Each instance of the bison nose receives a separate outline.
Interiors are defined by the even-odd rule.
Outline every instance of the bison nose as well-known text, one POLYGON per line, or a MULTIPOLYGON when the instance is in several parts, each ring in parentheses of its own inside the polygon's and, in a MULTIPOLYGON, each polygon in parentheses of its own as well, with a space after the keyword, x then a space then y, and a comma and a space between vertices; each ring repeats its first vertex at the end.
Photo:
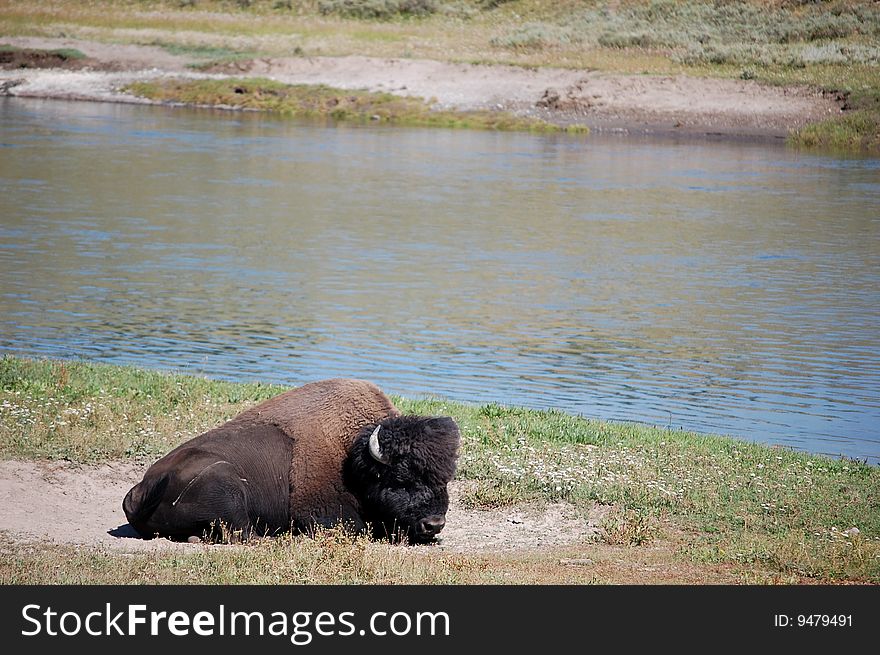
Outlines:
POLYGON ((419 523, 419 530, 422 534, 431 535, 431 536, 435 535, 441 531, 445 525, 445 517, 441 516, 432 516, 421 520, 419 523))

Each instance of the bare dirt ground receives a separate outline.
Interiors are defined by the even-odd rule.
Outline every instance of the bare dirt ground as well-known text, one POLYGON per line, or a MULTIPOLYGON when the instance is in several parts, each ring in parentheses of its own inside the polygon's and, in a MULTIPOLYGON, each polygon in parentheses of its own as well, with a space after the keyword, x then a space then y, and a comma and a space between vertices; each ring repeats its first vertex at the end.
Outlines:
POLYGON ((325 84, 340 88, 382 91, 434 100, 442 108, 505 110, 562 124, 580 123, 601 131, 771 137, 785 136, 788 130, 838 114, 842 100, 805 87, 770 87, 746 80, 705 79, 682 76, 626 76, 579 70, 460 64, 414 59, 383 59, 357 56, 268 58, 219 64, 203 74, 186 67, 195 60, 151 46, 119 45, 71 39, 22 37, 0 38, 0 42, 20 48, 44 49, 75 48, 87 55, 87 61, 54 68, 25 68, 0 62, 0 95, 130 102, 146 102, 118 90, 131 82, 165 76, 263 76, 287 83, 325 84))
MULTIPOLYGON (((172 542, 165 539, 143 540, 129 526, 121 507, 122 500, 130 488, 142 478, 146 466, 120 462, 98 466, 74 466, 64 463, 43 463, 20 461, 0 461, 0 530, 13 540, 89 546, 131 551, 197 548, 194 544, 172 542)), ((497 510, 473 510, 464 508, 459 500, 464 483, 454 481, 451 486, 451 502, 446 525, 436 548, 453 552, 470 553, 531 550, 581 543, 596 537, 603 510, 600 506, 588 517, 579 516, 570 505, 562 504, 539 506, 524 505, 497 510)))
MULTIPOLYGON (((23 49, 42 50, 72 49, 80 51, 86 56, 88 67, 104 70, 115 70, 142 71, 152 69, 160 69, 164 71, 184 71, 193 58, 172 54, 162 48, 154 46, 112 44, 74 39, 31 37, 0 37, 0 43, 23 49)), ((74 65, 73 68, 82 68, 74 65)))

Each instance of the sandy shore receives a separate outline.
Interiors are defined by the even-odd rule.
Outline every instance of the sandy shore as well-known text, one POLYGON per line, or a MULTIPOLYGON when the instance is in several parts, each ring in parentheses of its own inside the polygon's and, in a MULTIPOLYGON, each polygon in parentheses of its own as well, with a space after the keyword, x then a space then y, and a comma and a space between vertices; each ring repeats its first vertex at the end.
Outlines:
MULTIPOLYGON (((123 551, 164 550, 194 550, 198 545, 170 541, 166 539, 143 540, 128 524, 122 509, 122 500, 129 489, 142 479, 146 466, 127 462, 117 462, 95 466, 75 466, 60 462, 9 461, 0 461, 0 552, 4 540, 13 543, 44 543, 86 546, 123 551)), ((470 553, 529 550, 582 543, 599 538, 599 522, 609 508, 597 504, 586 518, 572 506, 564 503, 541 505, 521 505, 491 510, 468 509, 461 504, 460 495, 467 482, 455 481, 450 486, 451 501, 446 526, 437 544, 423 547, 443 551, 470 553)))
POLYGON ((199 74, 187 66, 195 61, 152 46, 120 45, 69 39, 0 37, 0 43, 35 49, 77 48, 88 58, 46 68, 17 67, 21 62, 0 69, 0 95, 140 103, 149 102, 120 91, 128 83, 162 77, 261 76, 292 84, 324 84, 345 89, 363 89, 434 99, 439 107, 466 110, 479 109, 504 110, 523 115, 536 116, 558 124, 582 123, 594 130, 633 133, 670 133, 705 136, 781 138, 790 130, 840 113, 840 99, 805 87, 772 87, 745 80, 706 79, 681 76, 632 76, 563 69, 475 65, 411 59, 384 59, 355 56, 337 57, 264 58, 225 64, 199 74))

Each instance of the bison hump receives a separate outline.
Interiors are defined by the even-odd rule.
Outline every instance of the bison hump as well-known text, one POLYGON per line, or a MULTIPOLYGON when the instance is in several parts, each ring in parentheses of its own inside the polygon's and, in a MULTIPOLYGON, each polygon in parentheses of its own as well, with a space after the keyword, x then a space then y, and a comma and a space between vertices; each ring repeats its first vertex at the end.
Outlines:
POLYGON ((325 525, 340 521, 354 521, 361 514, 357 499, 344 487, 342 466, 353 440, 364 427, 401 414, 387 396, 375 385, 367 381, 351 379, 331 379, 308 384, 270 399, 249 411, 247 419, 276 425, 291 438, 292 448, 289 479, 290 487, 289 509, 292 523, 301 530, 319 524, 325 525))

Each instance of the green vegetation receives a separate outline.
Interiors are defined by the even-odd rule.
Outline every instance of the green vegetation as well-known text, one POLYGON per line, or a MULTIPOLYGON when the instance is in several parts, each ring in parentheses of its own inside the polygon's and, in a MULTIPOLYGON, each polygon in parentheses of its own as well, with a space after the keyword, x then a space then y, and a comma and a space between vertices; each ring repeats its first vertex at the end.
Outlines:
POLYGON ((440 4, 435 0, 319 0, 318 5, 320 12, 324 14, 336 14, 348 17, 370 19, 382 19, 386 20, 401 16, 426 16, 437 12, 440 4))
POLYGON ((467 111, 435 110, 421 98, 410 98, 383 93, 334 89, 323 85, 289 85, 265 79, 249 79, 195 80, 188 79, 164 80, 134 83, 126 88, 129 92, 158 101, 276 112, 288 116, 304 118, 327 118, 338 121, 387 123, 412 126, 583 133, 589 131, 583 126, 560 127, 537 119, 518 117, 505 112, 491 111, 467 111))
POLYGON ((875 3, 839 2, 805 3, 731 1, 727 2, 702 2, 695 0, 655 0, 648 2, 585 2, 580 10, 571 7, 564 13, 528 22, 496 40, 496 45, 515 48, 523 47, 523 33, 539 36, 537 45, 548 47, 576 44, 620 48, 654 48, 664 50, 673 61, 689 64, 777 65, 799 67, 819 63, 879 63, 880 51, 876 38, 880 33, 880 10, 875 3))
POLYGON ((86 55, 80 51, 74 48, 61 48, 59 49, 52 49, 48 50, 49 54, 56 56, 64 60, 72 60, 85 59, 86 55))
POLYGON ((251 51, 241 51, 222 46, 206 45, 188 45, 171 42, 165 42, 161 40, 156 40, 152 44, 160 47, 172 54, 194 57, 205 61, 198 64, 193 65, 194 68, 201 68, 223 62, 230 62, 253 59, 259 54, 251 51))
POLYGON ((34 55, 39 58, 52 59, 63 62, 81 60, 86 58, 85 54, 78 50, 73 48, 63 48, 44 50, 25 49, 5 44, 0 44, 0 64, 7 61, 15 61, 17 57, 21 56, 34 55))
MULTIPOLYGON (((470 509, 504 508, 523 503, 568 502, 586 515, 596 504, 611 506, 602 523, 604 541, 585 546, 601 572, 566 573, 566 581, 619 581, 628 579, 610 563, 660 557, 664 567, 681 575, 668 581, 701 580, 719 568, 739 581, 880 581, 880 467, 844 459, 836 460, 724 438, 631 424, 601 422, 553 411, 538 411, 494 405, 477 406, 434 399, 393 398, 402 412, 452 415, 462 428, 463 442, 458 478, 466 481, 461 502, 470 509)), ((23 459, 63 459, 82 464, 122 459, 149 462, 186 439, 283 390, 280 386, 232 383, 82 362, 34 361, 7 356, 0 360, 0 457, 23 459)), ((560 581, 557 551, 528 557, 436 555, 427 550, 398 549, 332 533, 316 544, 299 538, 200 550, 195 554, 157 553, 124 556, 47 546, 35 548, 0 543, 0 581, 82 581, 205 582, 282 581, 411 582, 415 581, 502 582, 511 570, 515 580, 560 581), (375 560, 365 557, 377 547, 387 555, 375 560), (118 560, 121 565, 110 572, 107 562, 118 560)))
POLYGON ((846 113, 843 117, 808 125, 792 133, 788 139, 791 144, 804 147, 820 147, 839 150, 880 150, 880 113, 866 110, 857 110, 846 113))
POLYGON ((93 463, 124 458, 151 459, 163 454, 180 442, 233 416, 254 403, 282 392, 282 386, 214 381, 183 375, 173 375, 124 367, 115 367, 77 362, 38 363, 4 356, 0 367, 0 456, 8 458, 63 460, 80 463, 93 463))

